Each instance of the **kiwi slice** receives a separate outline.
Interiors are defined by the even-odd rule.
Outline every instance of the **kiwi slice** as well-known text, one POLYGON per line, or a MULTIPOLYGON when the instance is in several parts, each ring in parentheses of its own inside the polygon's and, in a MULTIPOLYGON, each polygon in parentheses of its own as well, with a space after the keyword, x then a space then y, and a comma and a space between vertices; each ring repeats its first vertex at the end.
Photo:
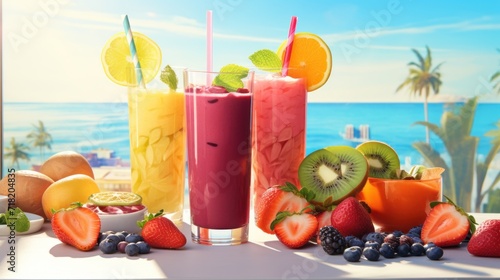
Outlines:
POLYGON ((400 161, 398 155, 394 149, 386 143, 378 141, 371 140, 360 144, 355 148, 359 151, 365 156, 368 162, 369 168, 369 177, 382 178, 386 179, 390 179, 394 177, 400 169, 400 161))
POLYGON ((368 166, 366 158, 358 151, 354 148, 347 146, 331 146, 311 153, 300 163, 298 176, 302 188, 307 188, 316 195, 311 202, 326 207, 339 202, 346 197, 351 196, 358 192, 364 185, 368 176, 368 166))

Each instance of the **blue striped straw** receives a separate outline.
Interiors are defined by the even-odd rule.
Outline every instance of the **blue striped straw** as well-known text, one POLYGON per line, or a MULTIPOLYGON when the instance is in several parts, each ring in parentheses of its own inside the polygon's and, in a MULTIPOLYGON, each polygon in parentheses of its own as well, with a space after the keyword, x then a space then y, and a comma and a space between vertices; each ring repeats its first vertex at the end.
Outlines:
POLYGON ((143 79, 143 75, 139 60, 137 54, 137 52, 133 36, 128 17, 128 15, 124 15, 123 17, 122 15, 123 21, 123 25, 132 57, 132 59, 135 69, 136 69, 137 79, 138 84, 143 88, 145 88, 145 84, 143 79))

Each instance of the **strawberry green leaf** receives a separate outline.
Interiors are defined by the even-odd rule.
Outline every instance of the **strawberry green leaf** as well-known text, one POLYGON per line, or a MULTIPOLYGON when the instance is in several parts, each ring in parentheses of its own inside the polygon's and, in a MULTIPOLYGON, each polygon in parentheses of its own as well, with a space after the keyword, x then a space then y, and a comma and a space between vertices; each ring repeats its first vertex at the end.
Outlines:
POLYGON ((269 229, 274 230, 275 226, 281 222, 287 217, 292 215, 294 214, 287 211, 281 211, 277 213, 275 218, 272 222, 269 229))
POLYGON ((300 193, 299 192, 296 186, 293 184, 289 182, 286 182, 285 185, 281 186, 280 189, 286 192, 290 192, 296 194, 300 193))
POLYGON ((154 219, 155 218, 162 216, 165 214, 163 209, 160 209, 159 212, 155 213, 151 213, 147 214, 143 220, 137 221, 137 226, 142 229, 146 223, 154 219))

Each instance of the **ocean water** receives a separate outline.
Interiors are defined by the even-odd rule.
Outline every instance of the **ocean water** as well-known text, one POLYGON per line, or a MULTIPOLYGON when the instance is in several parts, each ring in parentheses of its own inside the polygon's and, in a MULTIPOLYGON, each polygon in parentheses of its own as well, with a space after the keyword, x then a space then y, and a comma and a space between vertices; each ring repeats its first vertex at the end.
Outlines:
MULTIPOLYGON (((47 157, 59 151, 72 150, 83 153, 100 148, 115 150, 116 156, 127 162, 129 158, 128 123, 128 111, 126 103, 3 103, 3 147, 9 147, 11 139, 15 138, 16 142, 29 145, 26 135, 31 132, 40 119, 54 140, 50 150, 45 149, 45 156, 41 157, 39 150, 32 147, 30 151, 30 162, 20 161, 21 169, 28 169, 33 164, 39 164, 47 157)), ((425 127, 413 123, 424 120, 423 104, 417 103, 309 103, 307 110, 307 124, 306 145, 307 153, 331 145, 354 145, 358 144, 343 139, 339 133, 344 131, 345 125, 352 124, 355 128, 362 124, 369 125, 371 139, 387 142, 397 151, 403 164, 416 164, 422 162, 421 155, 410 145, 417 141, 425 141, 425 127)), ((472 135, 480 137, 478 153, 485 156, 491 147, 491 138, 484 136, 486 132, 496 128, 495 124, 500 118, 500 104, 479 104, 476 112, 472 135)), ((444 111, 449 109, 444 103, 430 103, 429 108, 429 121, 438 124, 444 111)), ((444 148, 439 138, 431 133, 431 145, 443 153, 444 148)), ((3 175, 11 163, 9 158, 3 157, 3 175)))

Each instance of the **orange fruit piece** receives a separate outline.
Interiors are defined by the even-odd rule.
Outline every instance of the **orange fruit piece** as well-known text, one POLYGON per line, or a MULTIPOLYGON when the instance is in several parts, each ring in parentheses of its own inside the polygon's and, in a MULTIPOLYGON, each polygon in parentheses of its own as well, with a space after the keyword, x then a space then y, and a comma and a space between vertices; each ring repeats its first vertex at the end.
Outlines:
MULTIPOLYGON (((331 52, 328 46, 318 35, 305 32, 295 33, 289 67, 288 76, 295 78, 305 78, 306 80, 309 92, 316 90, 326 83, 330 76, 332 65, 332 59, 331 52)), ((285 51, 287 43, 286 39, 278 49, 277 54, 284 60, 285 51)))
POLYGON ((432 168, 427 168, 423 170, 421 177, 421 180, 436 179, 440 177, 441 175, 445 170, 444 168, 440 167, 430 167, 432 168))

